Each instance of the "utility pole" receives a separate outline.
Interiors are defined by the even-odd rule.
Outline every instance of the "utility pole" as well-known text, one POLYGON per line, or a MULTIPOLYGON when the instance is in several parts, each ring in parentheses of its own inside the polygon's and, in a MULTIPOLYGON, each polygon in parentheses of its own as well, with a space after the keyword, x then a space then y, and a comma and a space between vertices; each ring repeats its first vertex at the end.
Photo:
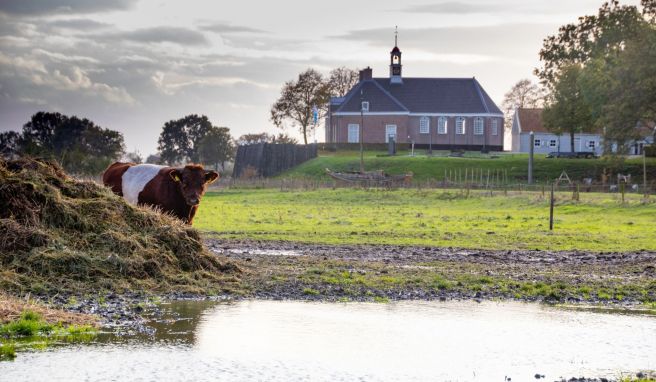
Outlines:
POLYGON ((531 131, 529 135, 530 139, 529 140, 529 151, 528 172, 528 184, 532 184, 533 182, 533 169, 534 147, 534 133, 531 131))
POLYGON ((363 151, 364 119, 364 107, 363 94, 361 90, 361 114, 360 137, 360 173, 364 175, 364 166, 363 151))

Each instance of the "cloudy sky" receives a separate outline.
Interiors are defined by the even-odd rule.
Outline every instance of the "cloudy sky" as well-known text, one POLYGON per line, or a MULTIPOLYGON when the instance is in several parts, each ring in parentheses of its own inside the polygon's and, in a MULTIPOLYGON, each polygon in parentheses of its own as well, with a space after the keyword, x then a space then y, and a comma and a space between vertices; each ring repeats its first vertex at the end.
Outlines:
MULTIPOLYGON (((595 13, 602 0, 486 0, 440 1, 414 0, 396 1, 382 0, 368 1, 336 0, 319 2, 296 0, 260 1, 187 0, 183 1, 145 0, 1 0, 0 5, 0 131, 19 129, 38 110, 56 111, 89 118, 102 126, 123 132, 128 150, 136 150, 145 155, 155 152, 159 133, 164 122, 192 113, 206 114, 215 125, 230 127, 234 137, 249 132, 276 131, 268 119, 270 106, 279 94, 281 85, 310 66, 325 73, 338 66, 358 68, 371 65, 375 75, 385 77, 396 24, 399 29, 399 45, 403 53, 404 77, 476 77, 499 105, 506 90, 521 78, 531 78, 532 69, 538 65, 538 54, 543 37, 556 32, 559 25, 575 21, 579 15, 595 13)), ((639 0, 627 0, 625 4, 638 4, 639 0)))

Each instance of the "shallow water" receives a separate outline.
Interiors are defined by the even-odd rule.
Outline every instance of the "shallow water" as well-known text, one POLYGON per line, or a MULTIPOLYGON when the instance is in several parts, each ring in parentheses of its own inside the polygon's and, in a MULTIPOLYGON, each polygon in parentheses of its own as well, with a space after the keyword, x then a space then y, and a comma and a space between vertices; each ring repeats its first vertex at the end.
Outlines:
POLYGON ((656 317, 567 310, 534 304, 483 302, 404 302, 384 304, 362 303, 326 303, 247 301, 232 304, 205 302, 178 302, 162 305, 166 314, 150 323, 157 330, 154 336, 117 337, 103 334, 92 344, 68 346, 18 354, 16 361, 0 363, 0 381, 298 381, 503 381, 507 375, 514 381, 536 381, 534 374, 543 374, 549 382, 562 377, 583 376, 616 378, 622 373, 656 368, 656 317))

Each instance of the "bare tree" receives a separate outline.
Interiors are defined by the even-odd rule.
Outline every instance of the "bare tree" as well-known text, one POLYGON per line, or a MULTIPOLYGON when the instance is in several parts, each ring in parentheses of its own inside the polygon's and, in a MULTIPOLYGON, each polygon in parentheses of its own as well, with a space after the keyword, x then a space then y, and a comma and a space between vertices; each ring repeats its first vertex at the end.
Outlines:
POLYGON ((505 95, 502 105, 505 117, 505 128, 508 129, 512 126, 512 117, 516 108, 536 108, 544 106, 545 91, 538 85, 527 79, 522 79, 515 84, 505 95))
POLYGON ((359 71, 342 66, 338 68, 332 70, 329 75, 329 81, 330 91, 332 96, 341 97, 345 96, 347 92, 355 86, 359 80, 359 71))
POLYGON ((291 120, 303 135, 304 143, 308 144, 308 135, 316 127, 313 123, 313 110, 316 106, 319 121, 325 115, 330 95, 330 87, 319 72, 310 68, 299 75, 296 81, 288 81, 284 85, 279 98, 271 108, 271 120, 277 127, 282 128, 284 120, 291 120))

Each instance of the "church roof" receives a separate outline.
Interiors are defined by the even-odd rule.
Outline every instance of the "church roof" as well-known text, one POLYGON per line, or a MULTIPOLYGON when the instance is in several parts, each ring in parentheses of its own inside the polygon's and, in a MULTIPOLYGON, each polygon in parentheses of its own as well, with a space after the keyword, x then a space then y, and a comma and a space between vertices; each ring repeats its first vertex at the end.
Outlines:
POLYGON ((391 84, 389 78, 373 78, 373 79, 361 81, 352 88, 346 95, 341 105, 337 108, 336 112, 359 112, 361 99, 369 102, 370 112, 397 112, 420 113, 463 113, 502 114, 501 110, 497 107, 475 78, 403 78, 403 84, 391 84))

